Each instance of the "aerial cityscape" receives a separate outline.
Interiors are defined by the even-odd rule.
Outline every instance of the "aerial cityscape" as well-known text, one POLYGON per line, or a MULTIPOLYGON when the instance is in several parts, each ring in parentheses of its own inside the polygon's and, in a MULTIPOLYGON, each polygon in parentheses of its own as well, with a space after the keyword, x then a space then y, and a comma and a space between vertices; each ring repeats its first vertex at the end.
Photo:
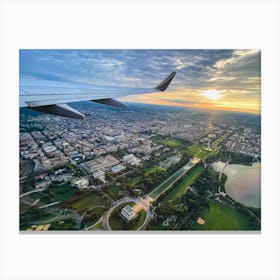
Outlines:
POLYGON ((261 125, 260 102, 260 50, 254 50, 44 50, 21 50, 20 55, 20 78, 43 79, 56 82, 60 81, 91 82, 104 86, 152 87, 173 71, 178 72, 166 92, 120 97, 119 101, 127 104, 128 108, 118 108, 87 101, 70 103, 71 107, 84 115, 83 120, 44 113, 27 108, 20 108, 19 149, 20 164, 19 195, 20 212, 19 227, 21 231, 185 231, 236 231, 261 230, 261 125))

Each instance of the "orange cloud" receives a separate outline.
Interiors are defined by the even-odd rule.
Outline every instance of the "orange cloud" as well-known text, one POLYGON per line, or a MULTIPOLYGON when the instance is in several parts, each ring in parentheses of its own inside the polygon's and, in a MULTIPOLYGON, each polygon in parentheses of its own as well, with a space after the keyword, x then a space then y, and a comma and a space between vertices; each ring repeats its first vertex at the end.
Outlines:
POLYGON ((135 96, 129 96, 121 99, 125 101, 158 105, 177 106, 184 107, 205 109, 214 110, 223 110, 241 112, 255 113, 259 114, 261 105, 260 104, 260 95, 256 93, 256 96, 250 96, 251 93, 246 91, 228 90, 220 89, 215 92, 222 92, 221 98, 210 98, 203 93, 210 92, 209 89, 200 89, 202 88, 194 90, 187 89, 177 92, 170 92, 150 94, 146 94, 135 96))

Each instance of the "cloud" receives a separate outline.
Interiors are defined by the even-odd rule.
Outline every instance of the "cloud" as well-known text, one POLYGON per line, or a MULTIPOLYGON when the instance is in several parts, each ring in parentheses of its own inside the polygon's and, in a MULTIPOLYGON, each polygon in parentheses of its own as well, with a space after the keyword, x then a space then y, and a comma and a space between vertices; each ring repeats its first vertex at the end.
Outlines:
POLYGON ((227 88, 238 89, 246 87, 250 90, 250 86, 258 86, 260 91, 261 61, 261 55, 260 50, 237 50, 233 52, 233 56, 230 58, 218 60, 214 65, 214 66, 208 70, 211 74, 211 78, 207 81, 211 84, 211 82, 215 82, 216 85, 227 87, 227 88))
POLYGON ((229 106, 238 106, 238 99, 250 106, 250 99, 254 108, 260 98, 261 82, 261 50, 221 50, 217 49, 209 50, 175 50, 82 50, 20 50, 20 75, 57 81, 67 80, 77 82, 85 82, 98 85, 134 87, 154 87, 159 83, 172 71, 177 71, 177 75, 172 82, 167 92, 161 100, 157 95, 148 95, 144 97, 134 97, 138 101, 145 100, 145 102, 172 102, 178 104, 189 105, 210 104, 208 99, 199 93, 203 91, 216 90, 223 93, 219 99, 229 106))

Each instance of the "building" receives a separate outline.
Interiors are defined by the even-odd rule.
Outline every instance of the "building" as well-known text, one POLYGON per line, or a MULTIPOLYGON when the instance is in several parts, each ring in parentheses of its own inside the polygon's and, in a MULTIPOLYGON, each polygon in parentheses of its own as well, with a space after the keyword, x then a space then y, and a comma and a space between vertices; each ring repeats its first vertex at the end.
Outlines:
POLYGON ((125 169, 125 166, 121 164, 114 166, 111 168, 111 170, 113 173, 117 173, 125 169))
POLYGON ((165 226, 169 226, 170 224, 170 222, 176 222, 177 218, 176 215, 173 215, 169 217, 164 221, 163 221, 162 225, 165 226))
POLYGON ((90 173, 94 173, 99 170, 105 171, 112 167, 113 166, 119 164, 119 161, 115 158, 110 155, 105 156, 107 157, 100 157, 100 158, 85 162, 80 165, 90 173))
POLYGON ((207 137, 211 139, 214 139, 218 136, 216 134, 212 133, 207 136, 207 137))
POLYGON ((37 143, 38 142, 43 142, 47 140, 45 136, 39 131, 34 131, 32 132, 31 133, 31 134, 37 143))
POLYGON ((178 163, 181 159, 181 155, 174 155, 176 156, 172 156, 165 160, 159 163, 160 167, 165 170, 169 168, 172 165, 178 163))
POLYGON ((141 161, 141 160, 136 157, 132 154, 127 154, 129 155, 125 155, 123 158, 123 160, 126 164, 133 165, 139 165, 141 161))
POLYGON ((85 155, 84 155, 80 153, 76 153, 78 154, 73 154, 71 158, 76 161, 84 160, 85 159, 85 155))
POLYGON ((147 156, 142 157, 142 161, 143 159, 145 161, 150 159, 152 157, 149 155, 145 155, 147 156))
POLYGON ((80 189, 85 188, 87 188, 89 184, 89 180, 86 178, 80 178, 80 179, 73 181, 73 186, 74 186, 80 189))
POLYGON ((245 128, 244 130, 244 134, 247 139, 252 131, 252 129, 248 127, 249 128, 245 128))
POLYGON ((97 171, 92 174, 92 175, 94 179, 98 179, 105 183, 105 172, 101 170, 97 170, 97 171))
POLYGON ((126 205, 122 210, 121 213, 121 217, 122 217, 127 221, 131 221, 134 217, 135 219, 136 213, 130 205, 126 205))
POLYGON ((151 147, 150 143, 147 143, 131 149, 129 151, 133 153, 147 155, 152 153, 153 149, 151 147))
POLYGON ((47 156, 50 157, 48 156, 53 156, 54 154, 57 150, 56 146, 55 146, 50 143, 47 143, 43 145, 42 148, 42 149, 47 156))
POLYGON ((50 181, 44 181, 40 182, 37 182, 35 185, 35 189, 39 189, 46 188, 50 185, 50 181))
POLYGON ((107 135, 103 135, 102 137, 101 135, 101 140, 105 142, 111 142, 115 141, 115 138, 107 135))

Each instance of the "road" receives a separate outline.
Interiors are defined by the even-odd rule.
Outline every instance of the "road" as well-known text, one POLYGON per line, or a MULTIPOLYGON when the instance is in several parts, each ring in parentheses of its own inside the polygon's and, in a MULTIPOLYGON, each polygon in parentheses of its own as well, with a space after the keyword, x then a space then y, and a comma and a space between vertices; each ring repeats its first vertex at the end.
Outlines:
POLYGON ((98 221, 97 221, 93 224, 83 229, 84 230, 91 230, 98 224, 102 222, 104 217, 102 216, 101 216, 98 221))
POLYGON ((39 188, 34 190, 21 194, 20 197, 21 198, 28 195, 33 194, 31 193, 41 192, 47 189, 45 188, 39 188))
POLYGON ((60 203, 59 201, 55 201, 57 202, 48 203, 50 204, 45 204, 41 206, 37 207, 40 209, 42 209, 50 207, 56 205, 60 203))
POLYGON ((83 216, 81 216, 75 211, 71 209, 67 209, 66 208, 67 212, 71 212, 71 214, 61 214, 54 216, 56 217, 51 218, 48 220, 39 220, 33 221, 31 225, 35 224, 36 225, 42 224, 46 224, 59 221, 62 221, 69 218, 73 218, 75 219, 77 224, 77 228, 79 229, 81 228, 81 224, 83 216))

